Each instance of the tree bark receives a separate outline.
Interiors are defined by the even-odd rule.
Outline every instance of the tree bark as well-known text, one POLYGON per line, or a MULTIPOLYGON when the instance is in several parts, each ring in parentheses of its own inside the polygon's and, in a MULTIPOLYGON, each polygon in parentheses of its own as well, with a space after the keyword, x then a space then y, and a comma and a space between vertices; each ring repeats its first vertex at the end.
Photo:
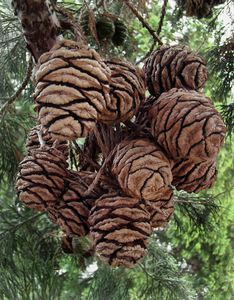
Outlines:
POLYGON ((48 51, 52 48, 56 41, 59 33, 60 28, 60 24, 58 19, 54 11, 53 6, 51 0, 13 0, 12 5, 22 25, 24 35, 28 48, 37 63, 38 58, 44 53, 48 51))

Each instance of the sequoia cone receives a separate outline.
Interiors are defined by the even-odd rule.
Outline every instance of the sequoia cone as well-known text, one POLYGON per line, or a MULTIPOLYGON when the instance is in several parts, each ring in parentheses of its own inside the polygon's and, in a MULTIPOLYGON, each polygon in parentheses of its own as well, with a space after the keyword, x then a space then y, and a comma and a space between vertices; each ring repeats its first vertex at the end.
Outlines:
POLYGON ((150 216, 141 200, 136 199, 115 194, 106 194, 97 200, 95 206, 92 208, 89 219, 91 234, 94 244, 96 248, 96 252, 100 257, 104 261, 115 267, 119 267, 119 266, 131 268, 144 254, 148 243, 148 239, 152 231, 150 223, 150 216))
POLYGON ((208 77, 207 72, 206 64, 202 58, 198 54, 194 53, 185 46, 170 46, 162 45, 159 50, 155 50, 149 57, 146 61, 144 67, 146 79, 146 83, 150 93, 157 97, 162 93, 176 87, 177 88, 181 88, 197 90, 203 87, 208 77))
POLYGON ((55 205, 59 199, 64 189, 65 182, 64 179, 67 175, 67 169, 68 165, 64 156, 62 152, 54 148, 44 147, 30 152, 30 155, 26 156, 19 166, 19 172, 17 176, 16 189, 18 194, 19 200, 23 202, 27 206, 35 210, 39 211, 43 211, 49 207, 51 207, 55 205))
POLYGON ((110 70, 104 63, 99 55, 95 50, 91 49, 80 48, 79 44, 66 40, 62 40, 48 52, 44 54, 40 57, 35 77, 36 85, 35 98, 39 122, 46 128, 47 128, 53 139, 64 140, 73 140, 87 135, 89 131, 93 129, 98 118, 105 111, 106 107, 110 102, 110 90, 109 86, 110 76, 110 70))
POLYGON ((183 190, 191 193, 192 192, 198 193, 202 190, 210 188, 214 183, 216 179, 217 171, 216 172, 215 161, 211 160, 200 162, 193 161, 192 159, 181 159, 176 162, 172 170, 173 178, 173 184, 177 190, 183 190))
POLYGON ((158 146, 146 139, 138 139, 140 140, 125 141, 121 142, 118 146, 113 160, 112 173, 116 176, 120 186, 125 193, 130 196, 133 197, 141 198, 147 201, 152 200, 156 197, 159 190, 171 184, 172 178, 170 162, 158 146))
POLYGON ((135 115, 138 110, 140 105, 143 101, 145 96, 145 87, 141 72, 135 66, 128 62, 119 60, 113 60, 109 61, 105 61, 105 62, 111 71, 110 94, 111 102, 107 107, 107 111, 100 116, 100 120, 105 123, 116 123, 123 122, 130 119, 135 115))
POLYGON ((162 94, 154 104, 149 112, 149 117, 151 120, 151 126, 152 134, 158 143, 166 152, 169 158, 173 158, 174 159, 190 157, 195 161, 201 161, 209 159, 214 159, 218 153, 224 141, 226 129, 220 115, 214 107, 210 99, 204 95, 195 91, 186 91, 182 89, 173 89, 168 92, 162 94))

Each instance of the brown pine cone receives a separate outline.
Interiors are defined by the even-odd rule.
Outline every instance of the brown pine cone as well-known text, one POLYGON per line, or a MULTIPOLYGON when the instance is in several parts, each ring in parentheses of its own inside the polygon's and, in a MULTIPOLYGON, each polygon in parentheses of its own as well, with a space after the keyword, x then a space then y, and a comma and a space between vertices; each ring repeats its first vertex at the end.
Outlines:
POLYGON ((143 199, 147 201, 154 200, 159 190, 171 184, 172 178, 170 162, 158 146, 146 139, 138 139, 140 140, 125 141, 121 142, 118 146, 113 160, 112 173, 116 176, 120 186, 125 193, 130 196, 143 199))
POLYGON ((150 216, 141 200, 118 195, 116 194, 106 194, 97 200, 90 213, 89 222, 91 227, 90 232, 96 248, 96 252, 100 257, 104 261, 115 267, 124 267, 131 268, 144 255, 147 245, 149 237, 152 231, 150 224, 150 216))
POLYGON ((147 209, 150 213, 151 217, 151 226, 154 228, 163 227, 167 225, 174 212, 174 206, 173 191, 171 187, 163 187, 165 188, 161 188, 157 193, 157 196, 152 200, 147 202, 147 209))
POLYGON ((125 61, 115 59, 110 61, 104 61, 111 70, 111 76, 110 91, 111 103, 108 105, 106 113, 100 116, 100 120, 105 123, 117 123, 126 121, 132 118, 136 113, 139 109, 140 104, 144 101, 145 95, 145 88, 144 81, 141 74, 140 70, 130 63, 125 61))
POLYGON ((186 91, 182 89, 173 89, 168 92, 162 94, 154 104, 149 112, 149 117, 151 121, 151 126, 152 134, 160 146, 163 147, 169 158, 175 159, 189 157, 194 160, 201 161, 215 158, 223 144, 226 131, 226 129, 220 115, 214 107, 210 99, 204 95, 195 91, 186 91))
POLYGON ((43 148, 38 149, 30 152, 30 155, 26 156, 23 161, 19 165, 19 172, 17 176, 16 188, 20 202, 21 201, 27 206, 37 211, 43 211, 49 207, 54 206, 63 192, 65 183, 64 179, 67 175, 67 169, 68 165, 64 156, 62 152, 54 148, 43 147, 43 148))
POLYGON ((195 162, 191 159, 181 159, 176 161, 172 171, 173 176, 173 180, 172 184, 176 187, 177 190, 183 190, 192 193, 190 192, 198 193, 202 190, 212 187, 217 177, 217 173, 215 161, 211 160, 200 162, 195 162))
POLYGON ((96 199, 99 198, 102 192, 96 189, 88 195, 84 195, 89 186, 82 177, 78 178, 79 177, 78 172, 74 178, 74 174, 70 173, 66 180, 66 188, 64 192, 56 206, 48 209, 48 215, 51 220, 55 223, 60 226, 65 233, 70 236, 84 236, 89 233, 89 229, 88 218, 90 211, 94 204, 96 199))
POLYGON ((202 58, 198 54, 194 53, 185 46, 170 46, 162 45, 159 50, 155 50, 146 61, 144 66, 146 81, 147 86, 151 94, 158 97, 162 93, 176 87, 177 88, 181 88, 197 90, 203 87, 208 77, 207 71, 206 64, 202 58))
POLYGON ((54 147, 60 151, 64 154, 66 158, 68 158, 69 152, 69 150, 68 145, 66 141, 55 143, 48 131, 43 128, 42 127, 41 125, 37 125, 31 129, 27 137, 26 144, 26 148, 29 154, 30 154, 30 152, 37 149, 41 147, 38 134, 42 136, 41 137, 45 145, 49 147, 54 147))
POLYGON ((151 126, 148 115, 150 109, 154 103, 157 99, 155 96, 150 95, 141 106, 138 113, 137 112, 136 119, 135 124, 136 124, 142 128, 143 129, 149 129, 151 126))
POLYGON ((51 135, 53 139, 64 140, 73 140, 79 137, 83 137, 87 135, 89 131, 93 129, 98 118, 106 110, 106 106, 110 103, 110 89, 109 84, 111 72, 94 49, 79 48, 79 44, 71 41, 64 40, 60 42, 48 52, 44 54, 40 57, 35 76, 36 85, 35 98, 39 121, 48 131, 51 135))

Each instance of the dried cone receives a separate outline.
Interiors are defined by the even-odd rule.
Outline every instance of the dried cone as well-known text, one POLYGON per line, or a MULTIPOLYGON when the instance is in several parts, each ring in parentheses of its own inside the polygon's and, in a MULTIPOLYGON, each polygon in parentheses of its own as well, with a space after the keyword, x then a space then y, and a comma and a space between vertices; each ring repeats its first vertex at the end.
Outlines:
POLYGON ((82 48, 75 42, 64 40, 55 45, 49 52, 43 54, 40 58, 35 77, 36 83, 35 100, 37 105, 38 117, 39 121, 48 131, 51 135, 53 139, 64 140, 73 140, 87 135, 89 131, 93 129, 98 118, 106 109, 106 105, 110 103, 109 89, 110 70, 104 63, 99 55, 95 50, 82 48))
POLYGON ((206 65, 204 61, 198 54, 194 53, 185 46, 161 46, 159 50, 155 50, 146 61, 144 67, 146 79, 146 83, 150 93, 157 97, 162 93, 176 87, 177 88, 181 88, 197 90, 203 87, 208 77, 206 65))
POLYGON ((173 192, 172 188, 168 187, 164 187, 166 188, 161 188, 157 193, 155 198, 147 203, 147 208, 150 213, 151 217, 151 226, 154 228, 163 227, 167 225, 171 218, 173 214, 174 210, 174 205, 173 192))
POLYGON ((73 236, 84 236, 89 233, 89 229, 88 218, 90 211, 94 204, 96 199, 103 193, 97 189, 87 195, 86 196, 86 192, 89 186, 86 182, 84 177, 80 176, 79 173, 70 172, 66 180, 66 189, 60 199, 56 206, 48 210, 48 215, 51 220, 62 228, 66 235, 73 236))
POLYGON ((110 123, 123 122, 130 119, 135 115, 144 99, 145 91, 144 81, 140 72, 135 66, 128 62, 119 60, 112 60, 110 61, 106 61, 107 66, 111 69, 111 76, 110 91, 111 103, 108 105, 106 113, 100 116, 100 120, 105 123, 110 123))
POLYGON ((150 95, 141 106, 138 113, 137 112, 136 119, 135 124, 136 124, 142 128, 143 129, 147 129, 151 127, 151 125, 149 121, 148 113, 153 104, 157 99, 155 96, 150 95))
POLYGON ((43 211, 49 207, 54 206, 58 200, 62 193, 65 185, 64 179, 67 175, 67 171, 66 169, 68 166, 65 158, 62 152, 54 148, 43 147, 43 148, 38 149, 30 152, 30 155, 26 156, 19 166, 19 172, 17 177, 16 188, 18 194, 19 200, 23 202, 27 206, 37 211, 43 211))
POLYGON ((169 186, 172 181, 172 177, 170 161, 166 157, 159 147, 155 144, 146 139, 138 139, 140 140, 124 141, 118 145, 115 156, 113 160, 112 173, 116 176, 120 186, 127 195, 134 197, 141 198, 147 201, 153 201, 161 189, 169 186))
POLYGON ((149 237, 152 231, 150 223, 150 216, 141 200, 118 195, 116 194, 106 194, 97 200, 94 207, 91 209, 89 220, 91 228, 91 236, 94 242, 96 248, 96 252, 100 257, 104 261, 115 267, 126 267, 131 268, 144 255, 147 245, 149 237))
POLYGON ((190 159, 181 159, 176 162, 172 170, 173 178, 173 184, 177 190, 182 190, 186 191, 190 193, 192 192, 197 193, 205 189, 212 187, 216 179, 217 173, 215 161, 210 160, 201 162, 195 162, 190 159))
POLYGON ((66 141, 62 142, 54 143, 54 141, 48 131, 42 128, 41 125, 37 125, 31 129, 27 137, 26 146, 28 153, 32 153, 30 152, 33 151, 41 147, 41 143, 39 139, 39 135, 44 145, 45 145, 49 147, 53 147, 52 146, 59 150, 64 154, 66 158, 68 158, 69 152, 69 150, 68 145, 66 141))
POLYGON ((214 159, 218 153, 224 141, 226 129, 220 115, 214 107, 210 99, 204 95, 195 91, 186 91, 182 89, 173 89, 168 92, 161 95, 149 111, 149 117, 151 120, 151 127, 152 133, 159 145, 163 147, 169 157, 175 159, 189 157, 195 161, 201 161, 209 159, 214 159))

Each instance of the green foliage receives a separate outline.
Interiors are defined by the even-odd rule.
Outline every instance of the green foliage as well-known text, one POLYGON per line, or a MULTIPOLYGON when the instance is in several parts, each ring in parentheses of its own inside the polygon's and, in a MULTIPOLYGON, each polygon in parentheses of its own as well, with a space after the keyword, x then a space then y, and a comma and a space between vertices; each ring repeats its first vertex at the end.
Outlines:
POLYGON ((212 190, 212 194, 216 194, 220 205, 220 209, 213 221, 213 226, 204 231, 198 230, 187 218, 182 218, 183 224, 178 232, 176 225, 170 227, 168 233, 168 237, 174 246, 174 252, 178 255, 182 256, 190 265, 190 270, 194 275, 194 280, 193 284, 200 296, 207 300, 219 300, 224 299, 231 300, 234 294, 234 277, 233 266, 234 261, 233 248, 234 244, 233 235, 234 229, 233 224, 234 206, 233 202, 234 192, 234 188, 232 179, 234 173, 233 162, 233 158, 227 156, 233 149, 233 145, 227 145, 220 155, 219 163, 218 167, 219 171, 218 180, 215 186, 212 190))
MULTIPOLYGON (((44 217, 43 215, 34 213, 18 204, 4 205, 0 205, 0 247, 1 251, 0 260, 0 299, 20 299, 24 300, 33 299, 56 299, 61 292, 64 276, 59 273, 59 265, 61 258, 61 252, 56 241, 53 237, 52 232, 52 227, 44 217)), ((1 197, 1 203, 4 196, 4 203, 13 194, 3 194, 1 197)))

